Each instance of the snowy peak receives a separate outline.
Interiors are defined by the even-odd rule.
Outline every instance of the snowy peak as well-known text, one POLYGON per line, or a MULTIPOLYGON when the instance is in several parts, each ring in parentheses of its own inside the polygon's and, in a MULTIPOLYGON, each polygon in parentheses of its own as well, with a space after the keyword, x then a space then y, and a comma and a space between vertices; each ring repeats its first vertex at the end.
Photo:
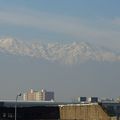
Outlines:
POLYGON ((6 48, 11 46, 15 44, 14 43, 17 41, 11 38, 7 38, 5 39, 1 39, 0 42, 0 46, 2 47, 6 47, 6 48))
POLYGON ((38 42, 29 44, 21 41, 19 41, 15 39, 9 38, 5 38, 7 39, 0 39, 0 52, 4 53, 8 53, 13 55, 17 55, 33 57, 41 59, 41 58, 44 59, 54 62, 54 61, 57 62, 68 64, 71 64, 84 62, 89 60, 100 61, 105 61, 109 62, 120 61, 120 55, 116 54, 113 52, 106 50, 101 49, 103 48, 97 48, 93 46, 88 43, 82 42, 74 42, 70 44, 65 44, 53 43, 41 44, 38 42))

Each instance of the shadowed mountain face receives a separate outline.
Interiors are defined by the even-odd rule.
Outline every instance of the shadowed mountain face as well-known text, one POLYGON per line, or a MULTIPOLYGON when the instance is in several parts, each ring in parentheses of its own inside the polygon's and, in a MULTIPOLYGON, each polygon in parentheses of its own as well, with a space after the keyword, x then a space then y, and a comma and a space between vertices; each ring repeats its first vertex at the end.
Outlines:
POLYGON ((69 44, 50 43, 44 44, 40 44, 39 42, 33 43, 27 43, 19 41, 16 40, 11 38, 6 38, 8 39, 0 39, 0 51, 1 53, 5 53, 13 55, 27 56, 36 58, 41 59, 48 60, 48 61, 61 63, 68 64, 74 64, 83 62, 91 60, 94 61, 104 62, 102 61, 111 62, 120 61, 120 55, 113 52, 99 47, 95 47, 87 43, 83 42, 76 43, 76 42, 69 44))

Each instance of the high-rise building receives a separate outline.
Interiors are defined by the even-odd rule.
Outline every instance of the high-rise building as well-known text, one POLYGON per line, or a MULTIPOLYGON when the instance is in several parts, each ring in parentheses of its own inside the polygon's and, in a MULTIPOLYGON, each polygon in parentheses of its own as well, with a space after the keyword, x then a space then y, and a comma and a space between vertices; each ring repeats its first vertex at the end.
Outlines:
POLYGON ((36 91, 32 89, 27 92, 23 94, 23 100, 26 101, 54 101, 54 92, 52 91, 47 91, 43 89, 40 91, 36 91))

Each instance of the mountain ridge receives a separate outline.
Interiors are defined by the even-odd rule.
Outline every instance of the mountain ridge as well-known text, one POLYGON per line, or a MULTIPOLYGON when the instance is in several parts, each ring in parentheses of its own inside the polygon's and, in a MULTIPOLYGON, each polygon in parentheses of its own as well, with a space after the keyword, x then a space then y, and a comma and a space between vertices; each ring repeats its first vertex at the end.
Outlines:
POLYGON ((74 64, 84 62, 90 60, 96 61, 103 62, 103 61, 110 62, 120 61, 120 55, 110 50, 106 50, 102 48, 93 46, 91 44, 84 42, 75 42, 67 44, 54 43, 50 43, 42 44, 38 42, 34 43, 29 43, 21 41, 11 38, 2 38, 4 39, 0 39, 0 52, 5 54, 6 53, 13 55, 16 55, 33 57, 41 59, 44 59, 53 62, 58 62, 68 64, 74 64))

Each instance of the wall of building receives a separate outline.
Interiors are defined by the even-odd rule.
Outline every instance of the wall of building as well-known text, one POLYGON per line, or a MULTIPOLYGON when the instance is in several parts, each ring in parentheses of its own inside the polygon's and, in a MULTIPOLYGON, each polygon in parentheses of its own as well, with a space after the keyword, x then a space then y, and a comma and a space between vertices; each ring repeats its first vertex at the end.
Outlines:
MULTIPOLYGON (((65 105, 57 104, 59 103, 49 102, 18 102, 17 105, 17 120, 120 120, 117 116, 114 116, 110 117, 109 114, 104 107, 97 103, 85 104, 72 104, 62 103, 65 105)), ((15 118, 15 107, 14 107, 16 102, 0 102, 0 120, 14 120, 15 118)))
POLYGON ((77 105, 73 104, 75 105, 69 105, 63 106, 65 105, 61 106, 60 107, 60 120, 111 120, 111 118, 106 114, 108 113, 105 113, 101 106, 97 105, 99 104, 89 105, 77 105))

